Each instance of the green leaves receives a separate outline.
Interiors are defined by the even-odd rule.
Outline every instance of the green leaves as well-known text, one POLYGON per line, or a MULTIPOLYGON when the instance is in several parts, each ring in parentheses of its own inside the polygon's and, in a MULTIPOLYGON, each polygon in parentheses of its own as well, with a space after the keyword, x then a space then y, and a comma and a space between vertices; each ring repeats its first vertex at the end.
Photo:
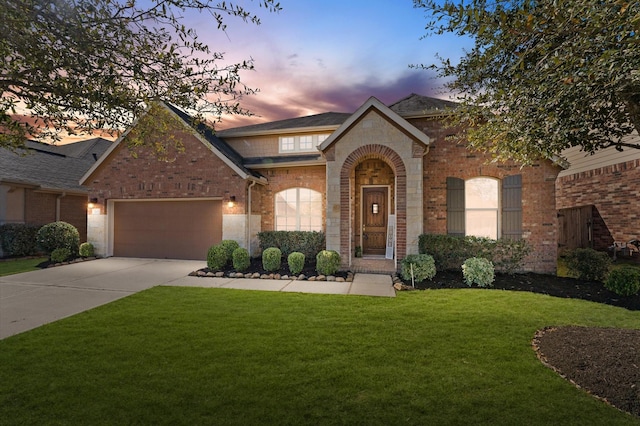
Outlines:
POLYGON ((476 126, 468 132, 471 147, 490 152, 498 159, 514 159, 528 165, 542 158, 555 158, 564 148, 580 145, 584 151, 591 152, 620 143, 621 138, 640 127, 640 54, 640 3, 611 0, 597 2, 578 0, 558 6, 555 1, 545 0, 492 1, 474 0, 469 2, 416 0, 414 6, 426 8, 435 19, 427 28, 430 34, 449 32, 474 36, 475 46, 455 65, 443 60, 437 67, 440 76, 450 79, 445 86, 454 94, 462 96, 462 104, 453 120, 455 125, 476 126))
MULTIPOLYGON (((239 17, 245 21, 260 24, 257 15, 243 6, 225 2, 207 2, 187 0, 154 0, 147 2, 132 0, 79 0, 72 2, 61 0, 0 0, 3 18, 0 22, 0 53, 4 59, 0 66, 0 88, 2 95, 0 102, 0 146, 22 146, 26 137, 34 135, 55 139, 61 131, 76 133, 106 128, 115 131, 122 131, 154 100, 165 100, 199 115, 212 112, 218 115, 225 113, 250 114, 237 106, 237 98, 256 91, 240 84, 240 72, 253 68, 252 61, 224 64, 223 53, 211 52, 207 44, 198 39, 197 32, 182 21, 187 10, 209 13, 221 30, 226 17, 239 17), (31 118, 28 122, 18 120, 14 115, 26 109, 31 118)), ((272 13, 280 10, 279 4, 273 0, 261 0, 257 4, 272 13)))

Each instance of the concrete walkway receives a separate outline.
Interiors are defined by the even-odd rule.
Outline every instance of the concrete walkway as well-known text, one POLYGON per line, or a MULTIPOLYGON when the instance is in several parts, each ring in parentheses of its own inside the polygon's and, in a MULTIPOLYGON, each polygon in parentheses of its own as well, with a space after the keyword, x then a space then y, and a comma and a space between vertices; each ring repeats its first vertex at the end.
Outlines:
POLYGON ((205 266, 203 261, 166 260, 121 258, 108 258, 0 277, 0 339, 20 333, 37 327, 96 307, 158 285, 175 286, 190 286, 255 290, 379 296, 394 297, 395 293, 389 275, 356 274, 352 283, 295 281, 289 280, 265 280, 194 277, 187 274, 205 266))

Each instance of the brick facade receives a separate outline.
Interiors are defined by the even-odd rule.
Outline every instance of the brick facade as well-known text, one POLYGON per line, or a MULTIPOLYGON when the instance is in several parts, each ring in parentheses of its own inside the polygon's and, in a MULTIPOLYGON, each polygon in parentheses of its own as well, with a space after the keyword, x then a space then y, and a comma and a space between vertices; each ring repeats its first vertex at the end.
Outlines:
POLYGON ((525 268, 531 271, 545 273, 555 273, 557 258, 557 221, 555 205, 555 181, 560 168, 547 161, 526 168, 514 163, 492 163, 488 157, 480 153, 469 151, 464 144, 458 142, 453 138, 447 138, 437 122, 429 122, 425 120, 418 125, 427 133, 433 136, 428 152, 424 158, 424 233, 447 234, 447 208, 446 177, 454 177, 465 180, 477 177, 489 177, 501 180, 510 175, 522 175, 522 225, 523 237, 533 246, 533 252, 525 261, 525 268))
POLYGON ((640 238, 640 210, 638 210, 637 201, 640 196, 640 160, 634 160, 557 178, 556 197, 559 209, 574 207, 594 205, 602 220, 595 221, 593 232, 594 248, 604 250, 615 241, 620 242, 626 242, 633 239, 640 238))
POLYGON ((54 193, 40 192, 29 189, 25 190, 25 223, 37 225, 43 225, 59 220, 69 223, 77 228, 80 236, 80 242, 87 241, 87 218, 86 214, 87 204, 87 197, 84 195, 63 195, 54 193), (59 203, 59 218, 56 217, 59 203))
POLYGON ((255 193, 259 195, 259 202, 253 203, 253 212, 261 214, 261 230, 266 231, 275 230, 275 194, 286 189, 297 188, 305 188, 314 190, 323 194, 323 223, 325 223, 326 189, 326 172, 324 166, 309 166, 307 167, 275 168, 263 171, 263 173, 268 180, 268 185, 256 187, 255 193))

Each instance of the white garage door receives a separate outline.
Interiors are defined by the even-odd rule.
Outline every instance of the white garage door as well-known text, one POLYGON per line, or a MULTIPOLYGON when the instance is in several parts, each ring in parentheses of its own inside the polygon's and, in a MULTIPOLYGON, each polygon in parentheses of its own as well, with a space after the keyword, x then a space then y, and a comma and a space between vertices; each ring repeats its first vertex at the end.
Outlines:
POLYGON ((222 238, 222 224, 221 201, 203 200, 189 200, 185 201, 118 201, 114 203, 114 256, 131 257, 204 260, 211 245, 219 243, 222 238))

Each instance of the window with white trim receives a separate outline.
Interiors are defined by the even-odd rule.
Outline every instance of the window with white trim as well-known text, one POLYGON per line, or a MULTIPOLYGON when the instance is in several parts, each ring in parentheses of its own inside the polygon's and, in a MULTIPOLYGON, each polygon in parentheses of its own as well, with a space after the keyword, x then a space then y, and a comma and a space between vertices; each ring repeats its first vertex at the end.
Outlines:
POLYGON ((498 238, 499 186, 499 180, 491 178, 478 177, 465 181, 465 213, 466 235, 496 239, 498 238))
POLYGON ((302 152, 316 152, 316 147, 319 145, 331 135, 329 134, 315 134, 311 135, 283 136, 279 138, 279 153, 302 152))
POLYGON ((282 231, 322 231, 322 195, 320 192, 305 188, 292 188, 277 193, 275 196, 275 230, 282 231))

